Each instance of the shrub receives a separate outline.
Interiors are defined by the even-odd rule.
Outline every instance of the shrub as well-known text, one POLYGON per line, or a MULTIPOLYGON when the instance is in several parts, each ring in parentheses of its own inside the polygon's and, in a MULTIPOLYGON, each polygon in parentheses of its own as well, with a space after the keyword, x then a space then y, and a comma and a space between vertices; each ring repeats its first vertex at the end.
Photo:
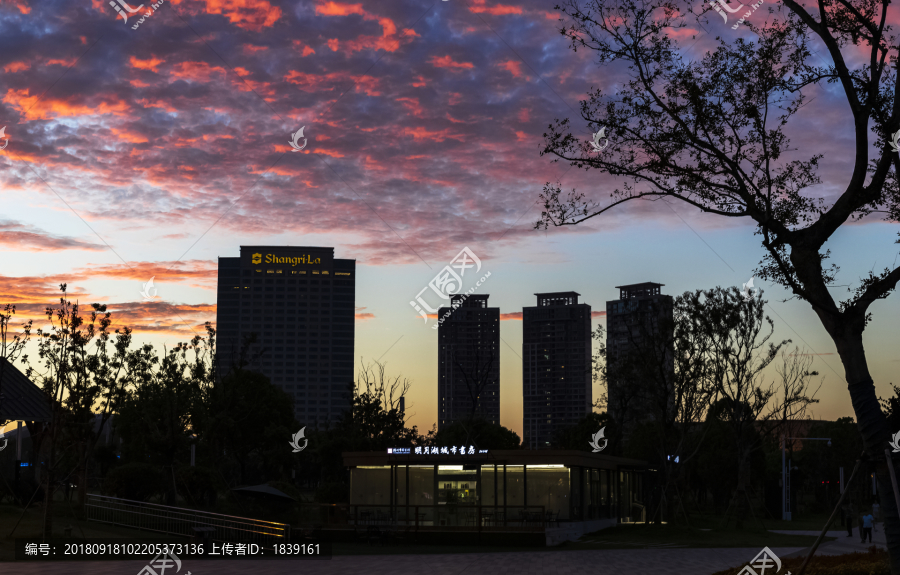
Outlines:
POLYGON ((346 483, 330 482, 322 482, 316 490, 315 498, 316 502, 333 504, 340 503, 345 503, 348 501, 349 487, 346 483))
POLYGON ((146 501, 164 490, 162 475, 160 469, 152 465, 143 463, 129 463, 120 466, 110 471, 104 480, 102 490, 104 494, 126 499, 141 501, 146 501))
MULTIPOLYGON (((885 551, 871 547, 868 553, 854 553, 836 556, 814 556, 804 573, 807 575, 890 575, 889 554, 885 551)), ((782 572, 793 571, 798 571, 806 557, 796 557, 782 560, 782 572)), ((719 571, 712 575, 737 575, 744 566, 719 571)))
POLYGON ((215 471, 206 467, 196 466, 194 467, 182 467, 176 472, 176 476, 178 492, 191 504, 197 506, 214 506, 217 500, 218 491, 221 486, 215 471))

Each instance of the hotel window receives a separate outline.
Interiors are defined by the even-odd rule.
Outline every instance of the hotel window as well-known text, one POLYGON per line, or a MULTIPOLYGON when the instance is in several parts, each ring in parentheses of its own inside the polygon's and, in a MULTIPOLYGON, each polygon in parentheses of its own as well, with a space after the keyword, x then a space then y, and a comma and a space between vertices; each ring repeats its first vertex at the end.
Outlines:
POLYGON ((275 271, 270 269, 265 272, 268 274, 273 274, 274 272, 275 271))
POLYGON ((320 274, 319 270, 314 270, 313 269, 312 274, 318 274, 316 275, 320 274))

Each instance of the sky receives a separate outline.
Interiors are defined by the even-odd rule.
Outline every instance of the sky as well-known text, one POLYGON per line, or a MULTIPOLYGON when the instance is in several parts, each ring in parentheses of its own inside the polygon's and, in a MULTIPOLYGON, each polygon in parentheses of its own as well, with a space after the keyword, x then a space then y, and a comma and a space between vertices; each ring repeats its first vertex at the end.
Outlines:
MULTIPOLYGON (((748 222, 702 214, 686 204, 638 201, 576 226, 536 231, 543 184, 557 181, 603 204, 618 181, 606 174, 575 169, 541 154, 544 133, 555 119, 570 117, 576 133, 589 140, 593 130, 576 112, 592 88, 614 93, 625 71, 600 67, 590 50, 570 50, 552 0, 501 1, 271 2, 264 0, 168 0, 158 4, 126 4, 127 23, 107 1, 0 0, 0 118, 8 144, 0 153, 0 238, 4 264, 0 270, 0 304, 15 303, 18 319, 46 325, 42 310, 58 301, 61 282, 81 304, 106 303, 116 326, 132 326, 138 341, 169 346, 202 333, 203 322, 216 320, 216 258, 238 256, 240 245, 334 246, 335 257, 357 259, 355 355, 364 362, 386 361, 388 373, 412 380, 406 408, 420 431, 430 429, 437 419, 437 334, 408 303, 466 246, 476 254, 489 278, 477 290, 501 311, 501 423, 522 435, 521 309, 535 304, 538 292, 575 291, 592 307, 594 327, 605 324, 605 302, 619 298, 615 286, 649 281, 664 284, 663 293, 677 295, 689 290, 741 286, 752 277, 763 251, 748 222), (140 293, 152 277, 157 292, 149 302, 140 293), (294 153, 291 137, 302 127, 303 150, 294 153)), ((787 130, 796 155, 822 154, 821 183, 806 193, 831 199, 849 179, 853 141, 849 107, 835 87, 818 88, 787 130)), ((853 414, 839 357, 811 307, 758 278, 779 339, 789 338, 811 358, 823 381, 812 416, 829 420, 853 414)), ((897 261, 896 224, 870 218, 842 228, 826 246, 841 268, 834 294, 897 261)), ((865 332, 865 346, 878 394, 887 397, 898 366, 896 321, 900 295, 873 304, 874 320, 865 332)), ((690 24, 680 34, 685 59, 697 59, 717 41, 754 41, 752 30, 721 25, 715 13, 704 25, 690 24)))

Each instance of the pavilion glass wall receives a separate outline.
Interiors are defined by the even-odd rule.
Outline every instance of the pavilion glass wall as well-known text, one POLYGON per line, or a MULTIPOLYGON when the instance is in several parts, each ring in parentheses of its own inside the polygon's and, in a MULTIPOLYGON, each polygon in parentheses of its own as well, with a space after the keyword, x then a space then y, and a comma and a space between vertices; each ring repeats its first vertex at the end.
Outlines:
POLYGON ((525 477, 525 470, 523 465, 506 465, 506 485, 507 489, 506 496, 506 502, 507 508, 512 508, 519 507, 524 508, 525 504, 525 491, 524 487, 525 477))
MULTIPOLYGON (((408 506, 419 506, 419 523, 424 525, 455 524, 465 520, 463 516, 449 518, 447 504, 454 501, 462 505, 482 505, 484 513, 492 513, 495 521, 502 520, 504 511, 508 520, 514 521, 525 507, 542 506, 555 515, 559 511, 559 520, 586 520, 618 517, 621 521, 643 521, 642 474, 631 470, 615 470, 547 465, 533 466, 512 465, 507 466, 481 465, 480 489, 477 470, 465 470, 460 466, 438 466, 438 493, 434 493, 435 469, 434 465, 409 466, 409 484, 408 491, 406 467, 399 464, 394 471, 394 505, 401 507, 408 506)), ((391 467, 354 467, 351 474, 351 504, 384 506, 383 511, 388 511, 391 503, 391 467)), ((409 521, 415 521, 414 511, 409 509, 409 521)), ((402 510, 398 519, 407 519, 402 510)))
POLYGON ((543 506, 545 511, 553 513, 554 520, 558 514, 559 520, 568 520, 570 516, 569 502, 570 486, 570 470, 561 465, 529 465, 527 469, 527 501, 529 508, 533 506, 543 506))

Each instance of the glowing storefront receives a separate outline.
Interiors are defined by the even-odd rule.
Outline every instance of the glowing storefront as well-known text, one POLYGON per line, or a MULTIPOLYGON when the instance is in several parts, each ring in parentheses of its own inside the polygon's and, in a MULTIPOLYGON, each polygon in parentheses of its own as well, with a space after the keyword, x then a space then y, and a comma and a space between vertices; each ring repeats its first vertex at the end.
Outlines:
POLYGON ((427 453, 395 448, 389 452, 343 453, 344 462, 351 470, 350 503, 351 522, 361 524, 379 520, 428 529, 442 528, 492 530, 527 527, 546 529, 572 528, 577 522, 582 525, 577 529, 585 533, 620 523, 641 522, 646 519, 643 484, 646 462, 578 451, 530 450, 481 451, 465 446, 443 448, 423 448, 427 453))

